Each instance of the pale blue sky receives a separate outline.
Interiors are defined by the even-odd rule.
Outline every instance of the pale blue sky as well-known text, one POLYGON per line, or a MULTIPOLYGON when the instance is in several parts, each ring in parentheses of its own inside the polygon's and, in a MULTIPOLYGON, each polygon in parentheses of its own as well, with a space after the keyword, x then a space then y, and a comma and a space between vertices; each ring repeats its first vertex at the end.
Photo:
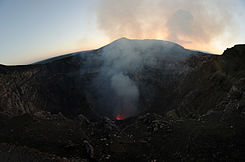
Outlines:
MULTIPOLYGON (((45 58, 64 53, 80 50, 84 50, 94 47, 85 43, 89 34, 97 32, 98 36, 104 33, 100 33, 96 30, 95 11, 93 13, 95 0, 86 1, 88 0, 0 0, 0 63, 7 64, 16 64, 29 63, 33 61, 45 58)), ((94 39, 96 45, 96 41, 101 41, 99 39, 94 39)))
MULTIPOLYGON (((98 6, 105 1, 110 5, 109 0, 0 0, 0 64, 24 64, 29 63, 46 58, 72 52, 96 48, 104 45, 112 40, 106 33, 103 27, 103 23, 98 25, 97 17, 98 15, 98 6)), ((244 35, 245 31, 244 19, 245 1, 241 0, 235 0, 233 1, 239 1, 240 5, 238 10, 234 10, 235 18, 239 28, 241 29, 237 35, 229 44, 241 43, 245 43, 244 35)), ((217 46, 225 48, 223 44, 217 41, 217 46)), ((123 33, 115 36, 122 36, 129 37, 131 36, 123 33)), ((154 37, 151 38, 160 38, 164 39, 165 37, 154 37)), ((227 32, 223 34, 228 35, 232 33, 227 32)), ((132 36, 139 38, 143 38, 145 37, 132 36)), ((229 0, 232 4, 233 0, 229 0)))

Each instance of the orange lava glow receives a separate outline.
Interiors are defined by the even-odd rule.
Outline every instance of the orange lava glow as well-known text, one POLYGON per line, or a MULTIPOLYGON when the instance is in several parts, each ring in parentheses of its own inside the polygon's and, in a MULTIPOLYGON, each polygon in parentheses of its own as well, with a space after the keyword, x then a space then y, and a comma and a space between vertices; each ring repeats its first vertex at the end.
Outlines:
POLYGON ((118 120, 118 121, 126 119, 128 117, 124 114, 118 114, 120 115, 116 115, 116 120, 118 120))
POLYGON ((117 114, 116 119, 117 120, 122 120, 119 114, 118 116, 117 114))

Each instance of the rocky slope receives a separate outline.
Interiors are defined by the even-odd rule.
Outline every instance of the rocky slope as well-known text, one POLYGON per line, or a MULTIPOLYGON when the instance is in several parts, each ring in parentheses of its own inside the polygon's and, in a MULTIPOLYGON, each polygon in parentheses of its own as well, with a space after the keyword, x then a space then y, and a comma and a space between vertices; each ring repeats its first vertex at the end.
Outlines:
MULTIPOLYGON (((152 110, 156 109, 161 112, 165 112, 169 106, 162 107, 169 104, 169 97, 174 96, 172 89, 179 85, 178 81, 192 69, 186 60, 190 57, 198 56, 202 53, 187 50, 176 44, 168 42, 151 40, 129 40, 124 38, 116 41, 100 49, 92 51, 78 53, 45 61, 32 65, 7 67, 1 65, 0 74, 1 79, 0 84, 1 89, 0 96, 0 107, 1 111, 17 115, 24 113, 31 113, 42 110, 48 111, 54 113, 61 112, 67 116, 73 117, 81 113, 95 117, 93 110, 112 117, 115 112, 114 105, 118 102, 115 92, 115 88, 110 83, 112 79, 121 76, 123 77, 118 80, 128 80, 135 84, 138 92, 137 97, 137 102, 133 106, 140 110, 131 115, 137 114, 143 110, 152 110), (114 104, 113 105, 109 105, 109 101, 114 104)), ((125 102, 131 102, 126 99, 128 94, 125 94, 125 102)), ((123 89, 130 89, 128 86, 123 89)))
POLYGON ((223 55, 219 56, 188 50, 174 43, 154 40, 130 40, 123 38, 97 50, 71 54, 30 65, 20 66, 0 66, 0 108, 1 112, 0 119, 0 159, 6 159, 24 161, 42 160, 51 161, 144 161, 244 161, 245 142, 243 138, 245 124, 245 64, 245 45, 237 45, 225 51, 223 55))

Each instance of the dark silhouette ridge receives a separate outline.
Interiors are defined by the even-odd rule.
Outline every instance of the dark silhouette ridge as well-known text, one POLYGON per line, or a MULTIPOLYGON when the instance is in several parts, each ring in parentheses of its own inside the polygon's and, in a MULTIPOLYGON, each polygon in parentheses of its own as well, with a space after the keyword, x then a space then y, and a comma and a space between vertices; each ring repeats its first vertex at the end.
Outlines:
POLYGON ((0 65, 0 160, 9 159, 13 161, 72 161, 76 160, 85 161, 91 160, 100 161, 227 161, 244 161, 245 143, 244 139, 245 121, 245 45, 237 45, 224 51, 224 55, 212 55, 186 49, 179 45, 171 42, 156 40, 133 40, 122 38, 96 50, 75 53, 46 60, 32 65, 12 66, 0 65), (88 157, 88 149, 83 144, 84 139, 89 147, 93 149, 93 158, 88 157), (7 151, 11 148, 11 154, 7 151))

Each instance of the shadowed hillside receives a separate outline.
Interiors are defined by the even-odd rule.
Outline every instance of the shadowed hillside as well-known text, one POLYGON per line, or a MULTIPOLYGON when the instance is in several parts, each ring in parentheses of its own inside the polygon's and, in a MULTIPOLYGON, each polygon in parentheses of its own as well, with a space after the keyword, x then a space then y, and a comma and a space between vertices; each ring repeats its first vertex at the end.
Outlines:
POLYGON ((9 155, 8 148, 13 148, 11 154, 11 161, 30 159, 30 161, 41 159, 51 161, 50 157, 59 161, 70 161, 74 160, 91 161, 216 161, 241 161, 245 160, 243 153, 245 149, 245 142, 243 138, 245 127, 244 121, 245 101, 245 45, 237 45, 225 51, 223 55, 212 55, 185 49, 177 44, 171 42, 155 40, 131 40, 123 38, 97 50, 76 53, 46 60, 32 65, 14 66, 0 66, 0 144, 0 159, 6 159, 9 155))

